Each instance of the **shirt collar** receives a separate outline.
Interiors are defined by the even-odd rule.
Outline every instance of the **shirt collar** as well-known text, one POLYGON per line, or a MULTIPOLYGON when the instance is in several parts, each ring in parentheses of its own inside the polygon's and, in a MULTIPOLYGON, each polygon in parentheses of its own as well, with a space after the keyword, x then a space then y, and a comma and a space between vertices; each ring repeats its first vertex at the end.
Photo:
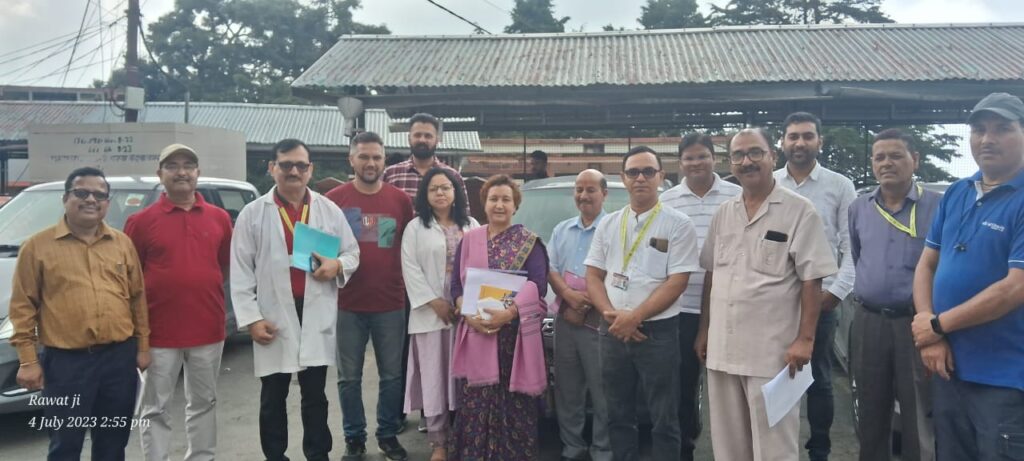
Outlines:
MULTIPOLYGON (((169 199, 166 192, 162 192, 158 201, 157 205, 162 212, 169 213, 176 209, 181 209, 169 199)), ((209 202, 206 202, 201 194, 195 191, 195 201, 192 207, 194 209, 202 208, 209 202)))
MULTIPOLYGON (((57 224, 54 239, 58 240, 73 234, 66 222, 66 216, 62 215, 57 224)), ((114 234, 112 228, 102 221, 100 223, 98 232, 102 238, 113 238, 114 234)))
MULTIPOLYGON (((1019 190, 1024 188, 1024 169, 1021 169, 1015 177, 1005 183, 1006 184, 1011 186, 1015 189, 1019 190)), ((969 181, 973 183, 980 183, 983 178, 982 172, 979 170, 973 175, 968 178, 969 181)))
MULTIPOLYGON (((271 192, 273 202, 276 206, 280 207, 284 207, 292 209, 291 204, 281 197, 278 192, 275 185, 271 192)), ((311 196, 310 191, 307 187, 306 190, 303 201, 303 204, 309 204, 311 201, 311 196)))
MULTIPOLYGON (((718 174, 713 172, 713 183, 711 187, 708 191, 706 195, 711 193, 720 191, 720 186, 723 181, 718 174)), ((687 195, 696 196, 696 194, 688 187, 685 178, 679 183, 681 195, 687 195)))
MULTIPOLYGON (((814 166, 805 181, 808 179, 818 182, 820 178, 822 168, 819 161, 815 160, 814 166)), ((787 164, 784 168, 785 173, 788 178, 795 184, 797 184, 795 178, 791 174, 787 164)))
POLYGON ((595 228, 598 224, 604 217, 606 213, 602 208, 602 210, 589 227, 583 227, 581 217, 577 216, 571 227, 575 227, 581 230, 586 231, 595 228))
MULTIPOLYGON (((418 171, 415 167, 412 157, 410 155, 410 158, 404 162, 406 164, 405 169, 410 172, 413 172, 419 175, 418 171)), ((433 162, 431 167, 436 167, 443 164, 439 160, 436 155, 433 158, 433 162)))
MULTIPOLYGON (((912 202, 916 202, 920 199, 921 195, 919 192, 919 183, 916 181, 912 181, 911 187, 909 192, 905 198, 911 200, 912 202)), ((870 193, 870 197, 877 202, 883 204, 880 189, 881 191, 881 186, 879 185, 870 193)))

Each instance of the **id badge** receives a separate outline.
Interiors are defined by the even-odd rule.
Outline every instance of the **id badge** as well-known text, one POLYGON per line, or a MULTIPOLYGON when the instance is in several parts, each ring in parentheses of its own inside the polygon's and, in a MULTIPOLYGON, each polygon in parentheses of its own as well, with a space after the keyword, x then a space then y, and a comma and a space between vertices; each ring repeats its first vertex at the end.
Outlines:
POLYGON ((612 287, 625 291, 628 289, 629 278, 623 274, 613 273, 612 278, 612 287))

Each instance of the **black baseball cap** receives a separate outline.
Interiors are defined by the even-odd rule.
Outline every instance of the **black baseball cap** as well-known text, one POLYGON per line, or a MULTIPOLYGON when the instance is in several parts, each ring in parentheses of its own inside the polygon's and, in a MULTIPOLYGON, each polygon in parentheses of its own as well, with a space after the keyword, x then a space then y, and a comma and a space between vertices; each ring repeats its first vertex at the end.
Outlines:
POLYGON ((1006 93, 999 92, 990 94, 977 103, 968 118, 968 123, 972 122, 978 114, 985 112, 989 112, 1011 121, 1019 121, 1024 120, 1024 102, 1016 96, 1006 93))

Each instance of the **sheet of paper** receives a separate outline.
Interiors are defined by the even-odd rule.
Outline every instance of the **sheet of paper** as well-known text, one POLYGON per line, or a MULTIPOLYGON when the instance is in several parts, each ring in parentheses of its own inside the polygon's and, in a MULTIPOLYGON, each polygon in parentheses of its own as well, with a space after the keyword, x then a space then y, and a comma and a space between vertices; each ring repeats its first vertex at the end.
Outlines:
POLYGON ((799 404, 802 397, 813 382, 811 367, 808 363, 802 370, 797 372, 794 378, 790 378, 788 367, 784 367, 780 373, 770 381, 762 386, 762 392, 764 397, 769 427, 774 427, 794 406, 799 404))
POLYGON ((491 270, 468 267, 461 311, 463 315, 479 315, 487 320, 491 315, 487 313, 482 308, 504 308, 504 301, 515 296, 520 291, 528 279, 524 276, 491 270))
POLYGON ((144 390, 148 372, 141 370, 137 368, 138 377, 137 392, 137 396, 134 409, 134 413, 135 417, 141 417, 141 407, 143 396, 143 390, 144 390))
POLYGON ((335 258, 339 255, 341 242, 339 237, 326 233, 311 227, 303 223, 297 223, 295 230, 291 266, 307 272, 314 272, 311 262, 311 253, 316 252, 318 255, 329 258, 335 258))

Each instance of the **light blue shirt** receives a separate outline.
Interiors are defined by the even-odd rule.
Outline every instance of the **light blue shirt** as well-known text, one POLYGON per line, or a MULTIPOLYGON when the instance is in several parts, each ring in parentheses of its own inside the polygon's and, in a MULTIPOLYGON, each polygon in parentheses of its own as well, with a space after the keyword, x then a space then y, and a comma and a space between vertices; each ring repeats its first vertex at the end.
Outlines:
POLYGON ((586 269, 584 262, 589 251, 595 230, 606 214, 603 210, 589 227, 583 227, 580 216, 576 216, 560 222, 554 229, 547 247, 551 270, 562 276, 566 270, 581 277, 585 277, 586 269))

